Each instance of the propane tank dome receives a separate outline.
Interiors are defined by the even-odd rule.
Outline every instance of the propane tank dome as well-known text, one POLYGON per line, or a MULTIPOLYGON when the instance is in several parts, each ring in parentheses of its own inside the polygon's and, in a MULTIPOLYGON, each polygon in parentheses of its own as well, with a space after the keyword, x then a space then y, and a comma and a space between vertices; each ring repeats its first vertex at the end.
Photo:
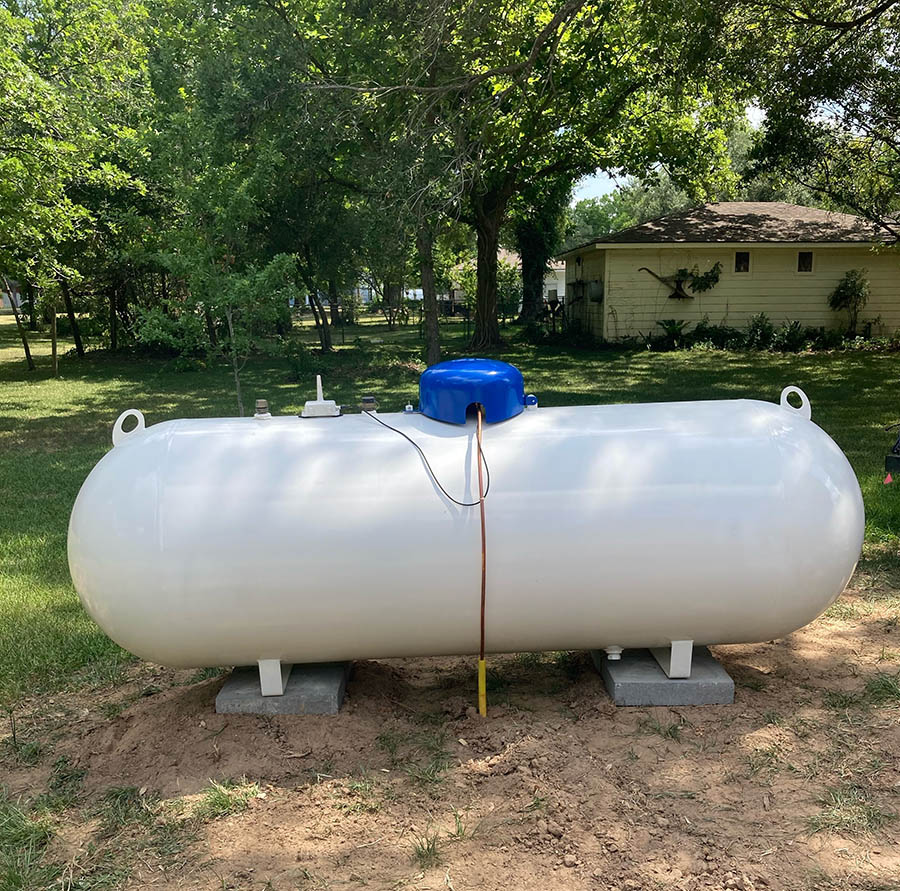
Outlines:
POLYGON ((457 424, 465 424, 467 411, 473 403, 483 405, 485 421, 489 423, 504 421, 521 413, 525 406, 524 379, 519 369, 511 364, 497 360, 478 358, 462 358, 441 362, 430 367, 420 376, 419 395, 419 408, 423 414, 436 420, 457 424))

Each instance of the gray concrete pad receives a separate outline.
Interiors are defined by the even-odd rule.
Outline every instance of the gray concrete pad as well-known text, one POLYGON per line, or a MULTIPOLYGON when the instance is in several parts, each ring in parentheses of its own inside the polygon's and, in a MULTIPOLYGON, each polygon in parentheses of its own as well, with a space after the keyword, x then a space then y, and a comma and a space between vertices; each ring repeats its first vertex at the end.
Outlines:
POLYGON ((336 715, 342 704, 351 667, 351 662, 295 664, 287 681, 284 694, 280 696, 261 696, 259 674, 256 666, 235 668, 216 698, 216 713, 232 714, 297 715, 311 714, 324 715, 336 715))
POLYGON ((591 654, 595 664, 603 679, 609 695, 617 706, 676 706, 732 704, 734 699, 734 682, 705 647, 695 647, 690 678, 669 679, 649 650, 625 650, 619 660, 609 660, 603 651, 594 650, 591 654))

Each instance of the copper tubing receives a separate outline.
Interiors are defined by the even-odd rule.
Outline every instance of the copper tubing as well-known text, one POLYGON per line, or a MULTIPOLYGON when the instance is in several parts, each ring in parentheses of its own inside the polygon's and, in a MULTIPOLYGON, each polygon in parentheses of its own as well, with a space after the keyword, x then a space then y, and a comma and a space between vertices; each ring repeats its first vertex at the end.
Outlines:
POLYGON ((483 409, 479 405, 477 413, 478 478, 481 531, 481 595, 480 618, 480 648, 479 652, 480 660, 484 662, 485 654, 485 615, 486 593, 486 539, 485 506, 482 453, 482 416, 483 409))

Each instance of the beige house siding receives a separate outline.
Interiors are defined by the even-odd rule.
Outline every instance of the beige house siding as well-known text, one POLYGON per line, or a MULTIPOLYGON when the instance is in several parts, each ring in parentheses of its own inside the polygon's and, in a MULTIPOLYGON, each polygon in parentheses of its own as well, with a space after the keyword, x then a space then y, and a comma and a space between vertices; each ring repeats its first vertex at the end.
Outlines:
POLYGON ((570 312, 596 335, 612 340, 658 331, 658 320, 672 318, 697 322, 709 315, 710 321, 743 329, 754 315, 764 311, 775 324, 795 319, 808 326, 835 328, 846 324, 846 315, 834 313, 828 306, 828 296, 849 268, 867 268, 872 292, 860 322, 881 318, 875 332, 892 332, 900 328, 900 250, 875 252, 868 246, 805 244, 765 245, 648 245, 639 247, 593 246, 566 258, 567 296, 588 289, 591 281, 603 282, 603 303, 577 299, 570 312), (679 269, 697 266, 702 273, 718 262, 723 265, 720 280, 714 288, 685 300, 668 297, 669 289, 639 267, 647 267, 663 277, 679 269), (813 272, 797 272, 798 252, 803 249, 813 252, 813 272), (750 271, 745 273, 735 273, 735 251, 750 251, 750 271), (575 262, 578 255, 583 258, 580 265, 575 262))

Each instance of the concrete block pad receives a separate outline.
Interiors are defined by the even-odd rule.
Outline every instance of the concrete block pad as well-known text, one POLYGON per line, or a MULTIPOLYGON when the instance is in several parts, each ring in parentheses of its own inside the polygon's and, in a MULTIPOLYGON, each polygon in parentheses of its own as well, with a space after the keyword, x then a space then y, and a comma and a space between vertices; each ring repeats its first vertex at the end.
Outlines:
POLYGON ((257 666, 235 668, 216 698, 216 713, 232 714, 299 715, 308 714, 331 715, 337 714, 342 704, 352 663, 348 662, 294 664, 282 696, 262 696, 260 690, 259 672, 257 666))
POLYGON ((694 651, 690 678, 669 679, 649 650, 624 650, 620 660, 609 660, 602 650, 594 650, 591 654, 595 664, 603 679, 609 695, 617 706, 676 706, 732 704, 734 699, 734 682, 705 647, 696 647, 694 651))

